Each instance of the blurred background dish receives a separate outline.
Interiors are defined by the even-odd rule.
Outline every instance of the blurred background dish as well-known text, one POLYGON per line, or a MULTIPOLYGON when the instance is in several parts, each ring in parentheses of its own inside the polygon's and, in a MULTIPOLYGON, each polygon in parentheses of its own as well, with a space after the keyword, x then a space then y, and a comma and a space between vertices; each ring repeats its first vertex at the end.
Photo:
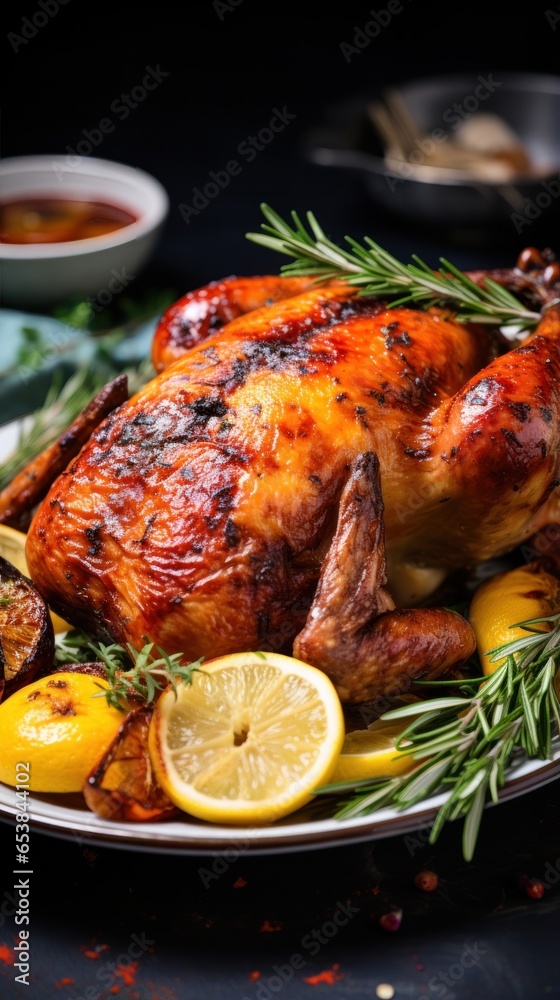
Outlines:
POLYGON ((560 77, 530 73, 480 74, 429 77, 412 80, 330 106, 323 124, 307 133, 304 152, 312 163, 360 173, 373 203, 388 213, 409 221, 446 225, 480 225, 486 222, 514 224, 519 233, 545 209, 558 211, 560 203, 560 77))
POLYGON ((124 164, 94 158, 63 155, 39 155, 7 158, 0 165, 0 182, 2 205, 2 230, 0 248, 2 305, 26 308, 44 307, 76 298, 114 294, 133 282, 150 258, 169 210, 169 200, 163 185, 148 173, 124 164))

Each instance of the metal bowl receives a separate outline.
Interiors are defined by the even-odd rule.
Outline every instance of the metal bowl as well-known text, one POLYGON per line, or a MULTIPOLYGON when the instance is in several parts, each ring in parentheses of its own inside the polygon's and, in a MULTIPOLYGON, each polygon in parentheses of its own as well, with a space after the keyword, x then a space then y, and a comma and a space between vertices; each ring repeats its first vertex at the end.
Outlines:
POLYGON ((513 129, 526 149, 535 168, 531 175, 516 177, 514 182, 473 180, 465 171, 428 165, 418 153, 416 163, 396 163, 385 158, 385 152, 368 114, 368 103, 379 98, 379 93, 365 95, 329 108, 323 124, 307 134, 304 154, 314 163, 360 173, 372 201, 387 212, 410 221, 447 225, 478 225, 489 222, 508 223, 520 233, 545 212, 558 212, 560 205, 560 77, 523 73, 482 73, 411 80, 398 85, 398 91, 422 132, 435 141, 440 141, 442 132, 450 139, 463 122, 477 112, 489 112, 498 116, 513 129))

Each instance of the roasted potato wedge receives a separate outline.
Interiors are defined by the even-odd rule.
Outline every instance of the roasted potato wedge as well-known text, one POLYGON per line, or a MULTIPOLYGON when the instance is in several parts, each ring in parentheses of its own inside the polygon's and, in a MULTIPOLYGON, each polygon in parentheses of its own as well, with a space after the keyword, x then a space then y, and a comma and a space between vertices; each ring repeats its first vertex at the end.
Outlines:
POLYGON ((54 656, 54 631, 48 607, 34 584, 9 562, 0 556, 0 700, 34 679, 39 672, 49 670, 54 656))
POLYGON ((163 819, 175 815, 178 811, 157 783, 151 765, 147 742, 152 709, 143 707, 131 711, 126 717, 115 739, 84 785, 83 792, 88 807, 105 819, 133 821, 146 821, 163 819))

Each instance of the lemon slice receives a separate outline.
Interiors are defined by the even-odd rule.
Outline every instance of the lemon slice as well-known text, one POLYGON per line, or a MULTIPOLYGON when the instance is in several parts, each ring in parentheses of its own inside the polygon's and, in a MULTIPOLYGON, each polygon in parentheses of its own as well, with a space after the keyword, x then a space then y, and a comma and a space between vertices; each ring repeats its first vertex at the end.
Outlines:
MULTIPOLYGON (((0 555, 18 569, 20 573, 29 578, 29 570, 25 553, 25 546, 27 537, 24 533, 5 525, 0 525, 0 555)), ((57 615, 51 611, 51 617, 55 633, 59 633, 67 631, 72 627, 57 615)))
POLYGON ((149 732, 149 750, 157 779, 171 801, 181 810, 206 820, 231 824, 267 824, 292 812, 311 799, 314 788, 330 780, 344 740, 344 720, 340 701, 333 684, 322 671, 288 656, 271 653, 242 653, 225 656, 203 664, 201 672, 193 673, 193 685, 179 684, 176 697, 172 688, 163 693, 156 704, 149 732))
POLYGON ((411 756, 405 755, 396 749, 396 743, 409 722, 400 720, 394 722, 378 720, 367 729, 354 731, 346 734, 337 766, 332 778, 332 782, 364 779, 398 775, 412 769, 416 765, 411 756))

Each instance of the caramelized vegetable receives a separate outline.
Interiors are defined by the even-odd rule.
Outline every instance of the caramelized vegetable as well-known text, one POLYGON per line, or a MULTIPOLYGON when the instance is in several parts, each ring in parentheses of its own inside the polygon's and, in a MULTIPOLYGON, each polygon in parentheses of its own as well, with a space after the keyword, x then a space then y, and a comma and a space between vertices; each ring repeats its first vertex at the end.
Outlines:
POLYGON ((48 669, 54 656, 54 635, 52 621, 46 604, 34 585, 4 558, 0 557, 0 701, 22 686, 31 682, 40 671, 48 669))
POLYGON ((164 819, 178 812, 158 784, 152 770, 147 743, 152 710, 143 707, 134 710, 127 715, 115 739, 84 785, 83 792, 88 807, 105 819, 132 821, 144 821, 164 819))
POLYGON ((58 666, 50 672, 54 674, 59 673, 76 673, 87 674, 107 681, 107 671, 103 663, 96 661, 81 663, 72 663, 58 666))
POLYGON ((78 454, 80 450, 103 419, 128 398, 128 375, 121 374, 101 389, 64 433, 26 466, 0 493, 0 522, 18 528, 22 517, 44 498, 56 478, 78 454))

